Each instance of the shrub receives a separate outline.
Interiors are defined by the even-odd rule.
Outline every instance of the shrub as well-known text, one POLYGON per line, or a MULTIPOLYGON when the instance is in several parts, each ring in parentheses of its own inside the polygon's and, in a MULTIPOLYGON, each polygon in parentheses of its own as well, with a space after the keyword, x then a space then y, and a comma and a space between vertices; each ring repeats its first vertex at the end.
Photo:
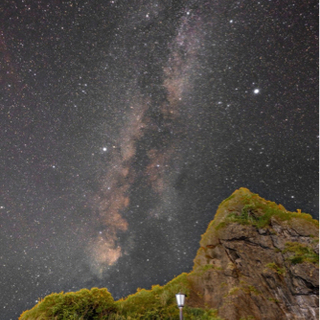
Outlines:
POLYGON ((19 320, 47 320, 51 319, 60 320, 78 319, 85 320, 94 320, 107 319, 109 314, 116 310, 113 298, 107 289, 92 288, 91 290, 83 289, 77 292, 62 293, 54 293, 49 295, 42 300, 34 307, 30 310, 25 312, 20 316, 19 320))

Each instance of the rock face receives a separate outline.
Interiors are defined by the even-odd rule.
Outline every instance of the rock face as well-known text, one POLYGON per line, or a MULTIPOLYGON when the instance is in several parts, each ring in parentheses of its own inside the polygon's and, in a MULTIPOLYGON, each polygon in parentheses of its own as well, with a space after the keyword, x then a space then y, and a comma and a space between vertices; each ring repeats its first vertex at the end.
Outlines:
POLYGON ((188 304, 193 307, 207 307, 217 309, 220 317, 229 320, 252 319, 260 320, 309 319, 318 319, 319 315, 318 299, 319 295, 319 271, 318 267, 319 247, 319 230, 318 221, 300 211, 294 213, 286 211, 283 206, 267 201, 252 193, 248 189, 242 188, 235 192, 220 205, 215 217, 200 241, 201 246, 194 261, 194 270, 188 277, 191 287, 191 291, 188 304))

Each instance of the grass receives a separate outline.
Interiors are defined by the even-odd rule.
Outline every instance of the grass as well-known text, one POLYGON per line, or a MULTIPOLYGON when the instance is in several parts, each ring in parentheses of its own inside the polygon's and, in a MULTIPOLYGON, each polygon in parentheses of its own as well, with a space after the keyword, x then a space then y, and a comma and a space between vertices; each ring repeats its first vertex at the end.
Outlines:
POLYGON ((269 297, 268 299, 267 297, 268 300, 277 304, 281 303, 280 302, 278 299, 269 297))
POLYGON ((278 274, 280 275, 284 275, 286 271, 286 269, 284 268, 282 268, 275 263, 274 262, 266 264, 266 267, 274 271, 278 274))
POLYGON ((232 288, 231 288, 227 294, 225 294, 225 297, 235 295, 236 295, 240 292, 239 291, 245 292, 244 293, 249 295, 254 294, 252 295, 257 295, 261 294, 261 292, 257 290, 254 286, 246 284, 245 282, 241 282, 240 285, 241 286, 236 286, 232 288))
POLYGON ((209 270, 217 270, 221 271, 222 269, 222 268, 214 266, 213 264, 207 264, 203 266, 200 266, 197 270, 193 272, 193 275, 201 276, 207 272, 209 270))
POLYGON ((228 224, 232 222, 236 222, 243 225, 253 225, 259 228, 264 228, 270 225, 271 218, 275 217, 281 221, 288 221, 294 218, 302 219, 300 220, 309 222, 318 226, 319 222, 313 219, 311 215, 304 213, 303 214, 299 208, 297 212, 287 211, 284 207, 273 202, 262 199, 259 195, 255 194, 249 192, 249 193, 242 195, 239 200, 243 205, 241 212, 232 212, 228 214, 225 220, 220 222, 216 227, 217 230, 224 227, 228 224))
POLYGON ((228 198, 227 198, 222 201, 221 204, 222 206, 224 204, 235 197, 235 194, 230 195, 228 198))
POLYGON ((282 252, 284 253, 289 252, 293 253, 293 256, 291 256, 287 259, 293 264, 297 264, 305 262, 308 262, 314 264, 318 266, 319 262, 319 255, 310 247, 304 244, 303 244, 296 242, 288 242, 285 244, 285 248, 282 252))

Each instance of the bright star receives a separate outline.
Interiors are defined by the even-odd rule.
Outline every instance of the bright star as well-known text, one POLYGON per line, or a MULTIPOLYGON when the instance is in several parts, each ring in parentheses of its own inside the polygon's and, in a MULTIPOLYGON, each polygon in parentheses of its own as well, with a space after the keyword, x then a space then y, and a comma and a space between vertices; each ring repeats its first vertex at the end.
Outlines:
POLYGON ((259 94, 260 93, 260 89, 256 88, 257 89, 254 89, 253 93, 255 94, 259 94))

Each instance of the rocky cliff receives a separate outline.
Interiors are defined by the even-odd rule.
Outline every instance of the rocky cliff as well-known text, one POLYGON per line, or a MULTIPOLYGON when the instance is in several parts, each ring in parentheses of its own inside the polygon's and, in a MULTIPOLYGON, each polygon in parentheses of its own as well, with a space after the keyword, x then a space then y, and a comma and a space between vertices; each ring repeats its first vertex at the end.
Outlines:
POLYGON ((318 301, 319 285, 319 271, 318 267, 319 253, 319 223, 309 215, 302 213, 300 209, 296 212, 288 212, 283 206, 267 201, 252 193, 248 189, 242 188, 235 192, 219 206, 215 218, 210 224, 200 243, 201 246, 194 261, 194 271, 187 276, 191 286, 188 304, 193 307, 207 307, 217 309, 220 317, 230 320, 248 319, 265 320, 278 319, 318 319, 319 315, 318 301))

